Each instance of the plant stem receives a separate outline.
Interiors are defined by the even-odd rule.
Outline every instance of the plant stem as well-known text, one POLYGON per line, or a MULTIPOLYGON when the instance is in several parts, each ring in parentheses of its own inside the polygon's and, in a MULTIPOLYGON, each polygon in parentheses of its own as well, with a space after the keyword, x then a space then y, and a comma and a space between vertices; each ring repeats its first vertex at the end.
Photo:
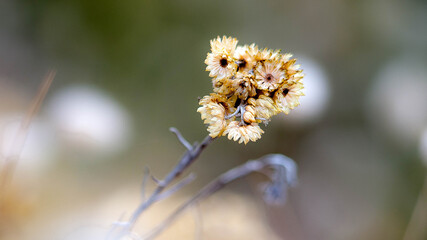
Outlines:
POLYGON ((30 107, 21 122, 17 132, 13 140, 11 147, 6 155, 5 159, 0 159, 0 205, 3 198, 6 193, 6 188, 12 179, 16 166, 21 154, 24 147, 27 136, 28 136, 30 127, 33 120, 37 114, 43 102, 54 79, 56 74, 56 70, 50 70, 45 77, 38 90, 37 94, 33 100, 30 107))
MULTIPOLYGON (((271 154, 256 160, 249 161, 224 173, 204 187, 194 196, 180 206, 159 225, 150 232, 144 237, 141 239, 148 240, 153 239, 157 236, 167 227, 185 210, 199 201, 213 194, 235 180, 243 177, 255 172, 259 172, 268 167, 283 171, 278 172, 279 176, 271 176, 272 185, 277 191, 273 193, 273 196, 265 196, 266 203, 274 203, 268 199, 279 197, 284 201, 288 186, 295 186, 297 177, 296 176, 296 164, 289 158, 279 154, 271 154)), ((273 192, 267 192, 267 194, 271 194, 273 192)))
MULTIPOLYGON (((170 185, 172 181, 179 177, 199 156, 204 149, 215 139, 209 136, 208 135, 201 143, 196 145, 190 149, 188 149, 184 155, 178 163, 169 173, 163 180, 159 181, 158 186, 147 200, 141 203, 137 209, 136 209, 131 217, 129 222, 126 231, 131 231, 141 214, 148 208, 157 201, 160 194, 170 185)), ((180 139, 181 135, 179 132, 175 132, 180 139)))

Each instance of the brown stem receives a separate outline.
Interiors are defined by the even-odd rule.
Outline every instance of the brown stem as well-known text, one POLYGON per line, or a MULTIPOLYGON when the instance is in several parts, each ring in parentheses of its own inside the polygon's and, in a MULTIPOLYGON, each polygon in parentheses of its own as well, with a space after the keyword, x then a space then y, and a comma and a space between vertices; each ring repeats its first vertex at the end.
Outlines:
POLYGON ((42 83, 35 98, 33 99, 32 104, 29 109, 27 113, 21 122, 18 131, 13 140, 9 154, 5 157, 3 165, 0 171, 0 194, 4 194, 6 185, 11 181, 17 163, 19 159, 26 140, 31 123, 36 115, 44 100, 57 71, 51 70, 47 74, 42 83))

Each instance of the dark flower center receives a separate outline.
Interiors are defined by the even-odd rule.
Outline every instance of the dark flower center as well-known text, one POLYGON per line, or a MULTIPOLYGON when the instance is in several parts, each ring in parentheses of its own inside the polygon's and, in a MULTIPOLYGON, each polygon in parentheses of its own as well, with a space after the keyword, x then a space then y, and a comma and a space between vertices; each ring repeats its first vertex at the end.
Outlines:
POLYGON ((226 58, 222 58, 220 61, 221 68, 222 66, 223 68, 227 66, 228 64, 228 62, 226 58))
POLYGON ((234 106, 236 109, 241 103, 241 99, 237 98, 237 99, 234 106))
POLYGON ((285 88, 283 91, 283 95, 286 96, 288 94, 289 90, 290 89, 285 88))
POLYGON ((275 77, 271 74, 267 74, 265 77, 266 80, 268 81, 272 81, 274 78, 275 77))
POLYGON ((247 62, 243 59, 239 61, 239 66, 238 64, 239 69, 245 68, 247 64, 247 62))

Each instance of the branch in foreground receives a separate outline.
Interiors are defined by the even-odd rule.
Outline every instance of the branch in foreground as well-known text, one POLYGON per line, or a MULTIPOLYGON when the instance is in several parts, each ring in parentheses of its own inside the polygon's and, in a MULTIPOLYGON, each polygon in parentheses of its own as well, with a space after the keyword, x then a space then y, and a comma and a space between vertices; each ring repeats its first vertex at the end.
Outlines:
POLYGON ((235 180, 255 172, 260 172, 268 168, 272 168, 273 170, 272 174, 267 175, 271 181, 264 187, 264 201, 268 204, 283 204, 286 199, 286 195, 288 187, 294 187, 297 182, 297 166, 293 160, 281 154, 269 154, 257 160, 252 160, 242 165, 232 169, 219 176, 218 178, 211 182, 202 189, 194 196, 175 210, 171 215, 144 237, 142 239, 146 240, 153 239, 174 221, 184 210, 201 200, 213 194, 235 180))
POLYGON ((141 214, 154 203, 159 201, 172 194, 178 190, 183 186, 187 184, 195 177, 191 175, 183 180, 182 182, 178 183, 167 191, 165 191, 167 187, 169 187, 173 181, 179 177, 194 161, 198 158, 201 153, 214 139, 208 136, 199 144, 195 143, 193 146, 186 141, 179 131, 175 128, 172 128, 169 130, 176 134, 178 139, 187 149, 184 155, 175 167, 170 171, 166 177, 162 180, 157 181, 157 187, 153 192, 148 198, 148 199, 142 202, 132 215, 129 221, 125 223, 125 226, 120 233, 118 238, 125 235, 129 234, 136 223, 141 214))

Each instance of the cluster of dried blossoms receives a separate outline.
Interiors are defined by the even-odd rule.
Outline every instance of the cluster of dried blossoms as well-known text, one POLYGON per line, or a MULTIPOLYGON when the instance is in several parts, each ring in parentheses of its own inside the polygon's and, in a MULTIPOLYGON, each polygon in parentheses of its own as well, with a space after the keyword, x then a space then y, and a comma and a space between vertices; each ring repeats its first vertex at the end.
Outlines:
POLYGON ((212 79, 214 93, 204 97, 199 102, 200 106, 197 111, 201 113, 201 117, 208 126, 209 135, 213 138, 227 135, 230 140, 247 143, 258 140, 264 132, 259 126, 260 122, 267 124, 272 116, 282 112, 287 114, 299 104, 299 97, 304 95, 302 91, 303 87, 302 79, 304 76, 298 65, 295 65, 295 59, 291 59, 292 54, 280 54, 280 52, 267 49, 259 49, 255 44, 241 46, 237 46, 237 39, 224 37, 211 40, 211 50, 205 61, 209 75, 212 79))

